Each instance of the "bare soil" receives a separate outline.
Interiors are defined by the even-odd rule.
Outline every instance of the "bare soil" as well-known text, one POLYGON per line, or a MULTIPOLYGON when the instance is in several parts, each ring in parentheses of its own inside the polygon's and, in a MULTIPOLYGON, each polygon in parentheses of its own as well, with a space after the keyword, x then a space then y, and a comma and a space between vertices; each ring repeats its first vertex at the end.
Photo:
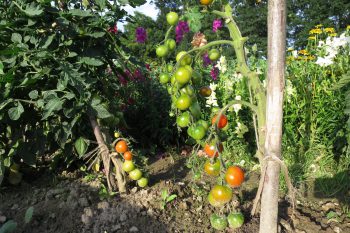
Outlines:
MULTIPOLYGON (((78 172, 64 172, 59 176, 54 176, 43 174, 37 178, 25 177, 24 181, 18 186, 10 186, 1 188, 0 195, 0 225, 11 219, 15 220, 18 224, 16 232, 29 233, 39 232, 56 233, 80 233, 143 232, 147 233, 184 232, 217 232, 210 227, 209 216, 213 213, 226 213, 230 210, 224 209, 219 210, 211 207, 205 199, 212 182, 205 177, 200 181, 194 182, 190 173, 185 167, 185 157, 180 157, 174 161, 170 156, 154 161, 150 166, 150 187, 143 189, 135 187, 135 183, 130 182, 130 193, 103 198, 99 193, 101 189, 100 179, 88 180, 78 172), (160 192, 165 188, 172 194, 176 194, 177 198, 162 209, 160 192), (24 214, 29 206, 34 206, 34 214, 30 223, 24 225, 24 214)), ((292 210, 287 201, 281 198, 279 216, 279 232, 334 233, 350 233, 350 218, 342 211, 342 207, 336 200, 328 199, 316 199, 310 200, 300 197, 296 209, 292 210)), ((235 196, 230 206, 241 210, 245 216, 245 224, 240 228, 234 231, 228 228, 224 232, 251 233, 259 232, 259 217, 250 217, 250 212, 257 188, 259 174, 251 173, 241 189, 235 190, 235 196)))

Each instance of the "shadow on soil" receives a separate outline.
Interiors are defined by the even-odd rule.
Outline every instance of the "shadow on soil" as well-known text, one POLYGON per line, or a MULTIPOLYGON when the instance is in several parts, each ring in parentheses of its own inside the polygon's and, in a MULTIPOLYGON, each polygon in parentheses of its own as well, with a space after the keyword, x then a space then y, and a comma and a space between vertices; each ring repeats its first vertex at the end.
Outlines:
POLYGON ((44 181, 41 179, 40 183, 33 182, 31 183, 22 182, 22 184, 16 187, 2 187, 0 191, 0 217, 5 216, 7 221, 11 219, 17 222, 18 226, 15 232, 28 233, 40 232, 47 233, 57 233, 68 232, 72 233, 123 232, 168 232, 168 226, 155 218, 154 212, 150 214, 148 206, 141 204, 148 202, 147 192, 143 195, 142 190, 131 196, 136 196, 134 200, 129 199, 128 196, 121 197, 117 195, 101 200, 99 183, 94 181, 90 182, 84 182, 76 179, 65 179, 54 182, 44 181), (34 213, 30 223, 24 224, 24 216, 26 211, 30 206, 34 206, 34 213))
POLYGON ((337 173, 335 176, 331 177, 321 178, 317 178, 314 183, 314 196, 318 198, 336 198, 339 202, 341 205, 345 205, 350 207, 350 170, 345 171, 337 173))

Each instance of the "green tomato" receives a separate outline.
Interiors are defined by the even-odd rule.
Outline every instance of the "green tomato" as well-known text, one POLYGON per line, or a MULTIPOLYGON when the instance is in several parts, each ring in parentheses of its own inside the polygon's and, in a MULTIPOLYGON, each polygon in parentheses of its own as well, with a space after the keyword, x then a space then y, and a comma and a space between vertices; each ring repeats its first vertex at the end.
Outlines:
POLYGON ((130 172, 135 169, 135 166, 133 162, 131 161, 126 160, 123 164, 122 167, 122 169, 126 172, 130 172))
POLYGON ((167 70, 168 72, 172 72, 173 70, 173 65, 172 64, 168 64, 167 66, 167 70))
POLYGON ((198 122, 196 123, 202 125, 207 131, 209 128, 209 123, 207 121, 203 120, 198 120, 200 121, 196 121, 198 122))
POLYGON ((241 227, 244 223, 244 216, 241 212, 237 212, 235 213, 231 213, 227 216, 228 224, 229 222, 229 227, 233 229, 241 227))
POLYGON ((196 71, 193 71, 192 76, 192 81, 193 85, 200 85, 202 81, 202 77, 200 73, 196 71))
POLYGON ((178 83, 182 85, 186 84, 190 81, 191 77, 191 72, 187 69, 185 67, 181 67, 177 69, 175 73, 175 78, 178 83))
POLYGON ((159 79, 160 83, 165 84, 169 82, 170 81, 170 77, 169 74, 163 73, 159 76, 159 79))
POLYGON ((190 111, 194 118, 197 119, 201 118, 201 109, 199 104, 198 101, 192 101, 192 105, 190 107, 190 111))
POLYGON ((163 57, 167 56, 167 55, 169 51, 168 52, 168 47, 165 45, 161 45, 157 47, 156 51, 156 55, 159 57, 163 57))
POLYGON ((194 94, 194 90, 192 86, 188 84, 189 85, 187 85, 184 87, 180 89, 181 93, 188 94, 189 96, 193 96, 194 94))
POLYGON ((176 121, 178 126, 183 127, 181 128, 186 127, 189 125, 190 121, 190 117, 191 117, 190 113, 186 111, 186 112, 183 113, 179 116, 178 116, 176 121))
POLYGON ((176 57, 176 61, 179 62, 180 58, 181 60, 180 64, 181 66, 190 65, 192 63, 192 59, 190 55, 189 54, 188 55, 186 51, 182 51, 178 53, 176 57))
POLYGON ((216 49, 211 49, 208 54, 210 60, 214 61, 218 60, 220 56, 220 52, 216 49))
POLYGON ((190 72, 192 76, 193 70, 193 68, 189 65, 185 65, 184 67, 190 71, 190 72))
POLYGON ((228 224, 227 225, 227 220, 225 216, 221 217, 214 213, 210 217, 210 222, 212 227, 217 230, 224 230, 226 228, 228 224))
POLYGON ((137 182, 138 186, 142 188, 147 186, 148 184, 148 179, 144 177, 140 178, 137 182))
POLYGON ((179 17, 177 13, 175 12, 169 12, 168 14, 167 12, 166 19, 168 24, 173 26, 177 24, 179 19, 179 17))
POLYGON ((131 171, 130 170, 129 177, 130 179, 135 180, 135 181, 140 179, 142 177, 142 173, 139 169, 135 169, 131 171))
POLYGON ((174 50, 176 46, 176 43, 174 39, 167 39, 166 43, 165 43, 170 51, 174 50))
POLYGON ((185 110, 189 108, 191 104, 191 99, 189 95, 185 94, 181 94, 181 95, 178 99, 177 97, 176 103, 176 107, 181 110, 185 110))
POLYGON ((205 137, 206 132, 205 128, 201 125, 197 125, 193 128, 192 137, 193 138, 196 140, 200 140, 205 137))

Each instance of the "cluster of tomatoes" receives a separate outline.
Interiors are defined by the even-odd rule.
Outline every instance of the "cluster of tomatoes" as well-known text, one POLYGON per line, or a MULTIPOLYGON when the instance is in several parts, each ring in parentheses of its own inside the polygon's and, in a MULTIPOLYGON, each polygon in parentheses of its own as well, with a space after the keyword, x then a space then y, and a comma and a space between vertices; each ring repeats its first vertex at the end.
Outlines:
POLYGON ((123 166, 122 164, 122 169, 129 174, 129 178, 132 180, 137 181, 138 186, 143 187, 147 186, 148 184, 148 180, 146 177, 142 177, 142 175, 143 175, 141 170, 137 168, 132 160, 133 159, 133 155, 131 151, 130 152, 127 142, 123 139, 119 139, 115 145, 115 151, 123 155, 124 161, 123 166))
MULTIPOLYGON (((192 68, 193 61, 191 55, 184 51, 180 51, 176 56, 176 60, 177 64, 175 68, 169 64, 164 67, 159 77, 159 82, 166 86, 168 92, 171 96, 172 102, 172 107, 177 114, 176 123, 181 128, 187 128, 187 134, 199 143, 204 139, 211 124, 201 118, 201 108, 196 95, 197 91, 203 97, 208 97, 213 93, 209 86, 201 86, 202 79, 201 75, 192 68)), ((226 204, 231 201, 233 194, 232 188, 237 188, 244 182, 244 172, 239 166, 229 166, 226 171, 222 173, 222 177, 226 184, 218 184, 213 187, 209 193, 208 198, 208 202, 214 207, 222 207, 226 204)), ((218 136, 212 140, 208 140, 203 144, 205 153, 208 160, 204 166, 204 171, 210 176, 217 177, 221 175, 221 171, 224 170, 219 158, 219 153, 223 152, 223 146, 218 136)), ((228 224, 232 228, 240 227, 245 220, 241 212, 234 212, 222 217, 214 214, 209 218, 214 229, 222 230, 226 228, 228 224)), ((164 59, 169 53, 175 49, 176 44, 173 39, 167 39, 164 44, 157 47, 156 52, 157 56, 164 59)), ((228 125, 228 118, 223 114, 217 114, 211 119, 212 129, 220 130, 228 125)), ((174 12, 169 12, 166 17, 169 24, 173 26, 178 22, 179 16, 174 12)), ((220 55, 219 50, 213 49, 208 52, 208 56, 211 61, 215 61, 219 59, 220 55)), ((209 5, 212 1, 201 0, 201 5, 209 5)))

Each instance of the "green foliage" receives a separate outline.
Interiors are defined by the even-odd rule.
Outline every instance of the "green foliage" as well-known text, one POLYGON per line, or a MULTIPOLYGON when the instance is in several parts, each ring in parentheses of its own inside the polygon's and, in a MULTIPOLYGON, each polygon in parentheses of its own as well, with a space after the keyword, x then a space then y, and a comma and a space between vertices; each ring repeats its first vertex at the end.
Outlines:
POLYGON ((170 194, 167 189, 163 189, 161 192, 161 208, 164 209, 165 209, 166 205, 174 200, 177 196, 176 194, 170 194))
MULTIPOLYGON (((119 4, 113 4, 106 0, 86 1, 72 1, 68 6, 62 3, 51 5, 51 1, 37 1, 19 0, 17 1, 1 1, 0 6, 0 110, 0 142, 2 148, 0 152, 0 178, 3 173, 3 166, 9 167, 12 160, 17 161, 22 160, 29 165, 36 166, 36 156, 59 151, 53 161, 57 163, 61 159, 69 163, 74 161, 73 150, 75 141, 82 135, 91 139, 92 134, 87 116, 110 120, 102 123, 116 128, 123 118, 119 111, 120 98, 115 98, 115 93, 121 88, 117 76, 128 66, 135 66, 129 59, 121 47, 120 37, 109 30, 114 26, 117 20, 125 16, 125 11, 121 10, 119 4), (109 75, 107 69, 114 74, 109 75)), ((75 146, 79 154, 83 153, 87 146, 77 142, 75 146)), ((129 1, 129 5, 137 6, 145 1, 129 1)))

